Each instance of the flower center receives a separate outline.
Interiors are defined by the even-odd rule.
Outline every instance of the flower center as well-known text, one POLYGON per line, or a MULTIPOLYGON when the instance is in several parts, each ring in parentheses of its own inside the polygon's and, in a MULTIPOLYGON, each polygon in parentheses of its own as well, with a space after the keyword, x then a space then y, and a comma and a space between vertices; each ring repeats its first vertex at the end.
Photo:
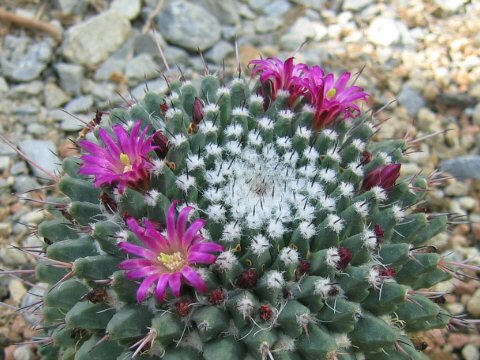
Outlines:
POLYGON ((124 165, 123 173, 130 171, 132 171, 132 165, 129 158, 127 154, 123 153, 121 153, 120 156, 120 160, 124 165))
POLYGON ((158 257, 157 258, 158 261, 169 270, 173 272, 181 270, 186 264, 185 260, 182 256, 180 252, 176 252, 172 254, 170 254, 160 253, 158 257))
POLYGON ((326 97, 329 99, 333 98, 336 95, 337 91, 335 88, 331 88, 331 89, 327 91, 326 97))

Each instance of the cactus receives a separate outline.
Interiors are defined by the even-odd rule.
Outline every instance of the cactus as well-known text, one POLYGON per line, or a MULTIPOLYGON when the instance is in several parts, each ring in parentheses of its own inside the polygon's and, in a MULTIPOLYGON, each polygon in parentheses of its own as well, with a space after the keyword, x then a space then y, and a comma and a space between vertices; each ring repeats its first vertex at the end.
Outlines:
POLYGON ((44 326, 51 341, 40 349, 44 359, 238 359, 341 359, 426 358, 409 339, 412 333, 447 326, 453 318, 431 298, 437 294, 422 290, 451 277, 455 266, 422 244, 446 228, 447 220, 444 215, 428 216, 415 210, 429 186, 429 178, 400 176, 400 164, 409 145, 403 140, 372 142, 377 126, 372 112, 363 112, 358 104, 369 96, 360 87, 349 85, 350 73, 344 73, 336 80, 320 68, 273 58, 251 61, 253 80, 240 76, 224 86, 214 75, 205 74, 198 89, 187 81, 171 80, 167 94, 147 93, 144 100, 125 109, 116 109, 86 130, 78 144, 84 150, 80 158, 65 158, 59 187, 66 197, 48 202, 54 218, 39 225, 39 234, 44 237, 46 254, 37 266, 38 279, 51 285, 44 298, 44 326))

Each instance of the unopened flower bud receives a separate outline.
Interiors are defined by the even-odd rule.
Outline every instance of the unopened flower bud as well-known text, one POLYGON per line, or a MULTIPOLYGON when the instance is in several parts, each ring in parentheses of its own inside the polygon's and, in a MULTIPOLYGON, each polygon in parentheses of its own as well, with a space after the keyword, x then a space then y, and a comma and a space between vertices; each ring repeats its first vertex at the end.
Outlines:
POLYGON ((365 176, 362 185, 362 190, 369 190, 377 185, 387 191, 391 191, 394 186, 396 181, 400 174, 400 170, 401 164, 390 164, 388 165, 381 166, 375 169, 365 176))

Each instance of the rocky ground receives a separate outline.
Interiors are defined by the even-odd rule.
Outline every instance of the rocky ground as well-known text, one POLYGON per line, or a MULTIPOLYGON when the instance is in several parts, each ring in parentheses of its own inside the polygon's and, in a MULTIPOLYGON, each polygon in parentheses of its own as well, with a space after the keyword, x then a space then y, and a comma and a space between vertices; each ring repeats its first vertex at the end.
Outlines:
MULTIPOLYGON (((203 53, 210 70, 220 72, 234 69, 236 41, 242 66, 257 55, 288 57, 304 44, 296 55, 298 61, 320 64, 332 71, 364 71, 357 82, 371 92, 370 106, 376 109, 387 106, 377 117, 385 121, 378 138, 404 137, 427 139, 411 143, 410 163, 401 167, 404 174, 430 173, 437 167, 459 178, 448 180, 430 192, 428 210, 460 214, 458 221, 451 224, 448 233, 437 237, 434 241, 440 252, 452 252, 461 259, 477 256, 480 237, 480 45, 480 4, 474 0, 389 0, 378 2, 371 0, 193 0, 189 1, 171 0, 2 0, 3 9, 27 19, 27 24, 40 20, 47 31, 25 29, 25 22, 2 22, 0 13, 0 132, 46 169, 56 172, 60 158, 75 151, 67 138, 75 137, 83 122, 91 120, 96 109, 104 110, 142 98, 146 85, 151 90, 163 90, 166 85, 161 75, 165 70, 156 43, 160 44, 170 66, 198 79, 204 67, 199 51, 203 53)), ((36 203, 23 198, 40 199, 42 191, 32 191, 48 184, 45 175, 21 160, 12 149, 0 142, 0 269, 31 269, 35 259, 11 246, 37 247, 42 243, 34 234, 35 225, 48 216, 36 203)), ((17 276, 0 275, 0 330, 0 359, 35 360, 35 346, 16 343, 29 342, 34 333, 30 325, 36 321, 32 314, 21 315, 14 309, 37 301, 42 288, 28 272, 17 276)), ((432 359, 479 359, 480 337, 476 328, 457 332, 432 331, 421 339, 432 359)), ((473 280, 464 283, 452 281, 437 287, 448 293, 445 304, 454 315, 466 314, 467 318, 480 319, 480 283, 473 280)), ((479 264, 478 256, 472 263, 479 264)))

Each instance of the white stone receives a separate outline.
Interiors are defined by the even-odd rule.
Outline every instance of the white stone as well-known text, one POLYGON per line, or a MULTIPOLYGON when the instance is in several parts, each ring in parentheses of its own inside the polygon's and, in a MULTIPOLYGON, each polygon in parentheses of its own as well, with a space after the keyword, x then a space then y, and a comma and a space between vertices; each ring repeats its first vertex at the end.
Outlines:
POLYGON ((140 0, 114 0, 111 5, 110 9, 122 15, 131 20, 135 18, 139 15, 141 8, 141 4, 140 0))
POLYGON ((367 31, 367 35, 369 40, 377 45, 388 46, 397 43, 401 40, 401 34, 398 23, 399 22, 391 18, 380 17, 373 20, 370 25, 367 31))
POLYGON ((93 17, 86 21, 69 28, 65 35, 65 39, 63 45, 63 54, 66 58, 75 63, 87 65, 95 65, 103 61, 113 52, 123 45, 130 31, 131 27, 127 18, 113 11, 109 11, 93 17))

